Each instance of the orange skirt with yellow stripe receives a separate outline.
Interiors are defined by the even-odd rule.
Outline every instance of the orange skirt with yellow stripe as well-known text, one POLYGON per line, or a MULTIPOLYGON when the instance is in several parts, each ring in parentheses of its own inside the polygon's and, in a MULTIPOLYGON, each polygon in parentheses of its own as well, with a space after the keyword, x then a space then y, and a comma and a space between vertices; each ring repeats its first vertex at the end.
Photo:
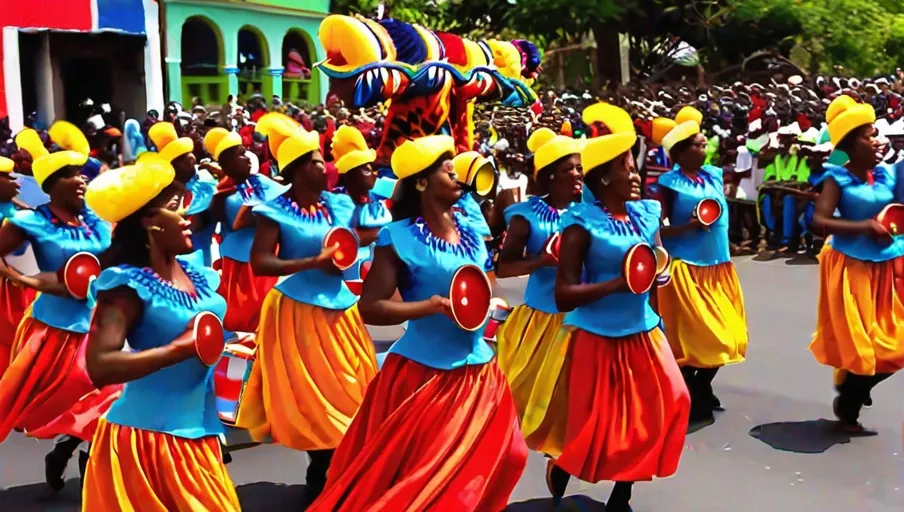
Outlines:
POLYGON ((542 444, 545 452, 556 459, 556 465, 583 481, 594 483, 601 481, 641 481, 670 476, 676 472, 684 445, 690 406, 689 392, 664 334, 658 329, 622 338, 606 338, 572 327, 560 330, 560 336, 570 338, 567 358, 554 395, 554 402, 534 436, 545 435, 542 444))
POLYGON ((370 388, 358 414, 332 458, 326 488, 308 511, 338 512, 383 511, 499 511, 505 508, 526 464, 528 452, 518 426, 518 417, 505 377, 494 362, 446 370, 430 368, 395 354, 389 354, 370 388))
POLYGON ((896 372, 904 367, 904 303, 901 298, 904 287, 900 283, 904 276, 896 277, 895 266, 904 264, 904 258, 882 262, 861 261, 847 256, 826 244, 819 256, 820 280, 816 329, 810 348, 816 360, 822 364, 858 375, 871 375, 896 372))
POLYGON ((297 450, 308 451, 336 448, 364 399, 366 387, 378 372, 373 342, 355 305, 344 311, 330 310, 298 302, 273 289, 264 302, 260 326, 256 337, 257 356, 244 391, 236 422, 237 427, 248 429, 253 439, 260 442, 272 441, 297 450))
POLYGON ((223 463, 220 443, 217 437, 186 439, 167 434, 126 427, 101 420, 91 446, 90 458, 86 470, 82 499, 82 510, 88 512, 236 512, 241 509, 234 485, 223 463))

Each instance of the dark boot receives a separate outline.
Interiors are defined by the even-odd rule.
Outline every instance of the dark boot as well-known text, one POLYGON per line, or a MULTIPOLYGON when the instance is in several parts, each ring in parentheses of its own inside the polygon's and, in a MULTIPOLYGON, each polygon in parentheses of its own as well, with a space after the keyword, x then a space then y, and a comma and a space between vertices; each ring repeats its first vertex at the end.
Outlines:
POLYGON ((609 498, 606 503, 605 510, 607 512, 631 512, 630 502, 633 488, 633 482, 616 482, 611 493, 609 498))
POLYGON ((78 459, 81 487, 84 488, 87 465, 89 460, 89 451, 80 451, 79 454, 79 461, 78 459))
POLYGON ((45 457, 45 481, 51 489, 58 492, 65 486, 65 482, 63 478, 69 461, 78 447, 82 442, 82 440, 71 436, 66 436, 54 444, 53 449, 45 457))
POLYGON ((555 460, 551 458, 547 460, 546 477, 546 481, 548 489, 553 499, 554 505, 558 506, 566 493, 566 489, 570 479, 570 474, 555 464, 555 460))
POLYGON ((334 451, 335 450, 318 450, 307 452, 310 459, 310 463, 307 469, 306 476, 306 482, 308 503, 312 503, 322 492, 325 487, 327 479, 327 474, 334 451))

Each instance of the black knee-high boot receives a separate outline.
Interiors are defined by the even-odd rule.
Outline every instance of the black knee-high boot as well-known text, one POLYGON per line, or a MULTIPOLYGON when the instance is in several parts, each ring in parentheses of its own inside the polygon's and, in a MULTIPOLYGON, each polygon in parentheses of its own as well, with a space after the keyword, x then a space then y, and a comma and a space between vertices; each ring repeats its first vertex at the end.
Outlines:
POLYGON ((842 426, 849 429, 862 429, 859 423, 860 412, 867 400, 871 401, 870 396, 871 390, 878 384, 891 376, 893 374, 878 374, 870 376, 858 375, 847 373, 841 383, 835 387, 838 393, 833 405, 834 411, 842 426))
POLYGON ((324 488, 327 480, 327 473, 335 450, 317 450, 307 452, 311 460, 306 473, 306 479, 307 493, 309 500, 313 501, 316 497, 320 495, 324 488))
POLYGON ((59 491, 64 487, 65 483, 63 479, 64 474, 69 461, 83 440, 72 436, 63 436, 56 441, 53 448, 45 457, 45 481, 52 490, 59 491))
POLYGON ((707 395, 710 409, 721 409, 721 403, 715 395, 713 390, 712 383, 719 369, 720 368, 707 368, 703 369, 698 369, 696 376, 697 383, 700 388, 701 395, 707 395))

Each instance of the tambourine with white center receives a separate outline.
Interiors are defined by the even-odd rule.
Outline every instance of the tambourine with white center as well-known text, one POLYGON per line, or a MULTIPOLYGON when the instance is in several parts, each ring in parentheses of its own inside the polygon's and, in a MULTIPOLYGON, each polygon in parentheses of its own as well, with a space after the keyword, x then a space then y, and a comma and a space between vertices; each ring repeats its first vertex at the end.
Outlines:
POLYGON ((891 235, 896 236, 904 233, 904 204, 893 203, 884 207, 877 216, 876 219, 891 235))
POLYGON ((329 230, 324 238, 323 243, 324 248, 338 246, 338 249, 333 253, 332 258, 334 265, 340 270, 345 270, 352 267, 357 260, 357 256, 359 244, 358 239, 354 232, 348 229, 340 227, 336 227, 329 230))
POLYGON ((722 214, 722 208, 721 204, 717 199, 707 198, 699 201, 694 210, 694 217, 704 226, 709 226, 718 221, 722 214))
POLYGON ((639 295, 648 292, 652 287, 657 277, 658 266, 656 253, 650 245, 645 243, 639 243, 630 248, 624 257, 622 269, 629 289, 632 293, 639 295))
POLYGON ((83 300, 87 299, 91 282, 99 276, 101 272, 101 266, 97 257, 90 253, 86 252, 80 252, 71 257, 63 267, 58 272, 58 278, 64 285, 69 294, 76 299, 83 300))
POLYGON ((557 264, 559 260, 560 247, 561 243, 561 234, 557 232, 552 235, 547 241, 545 245, 545 250, 546 254, 550 256, 557 264))
POLYGON ((216 315, 210 312, 203 312, 194 317, 193 328, 193 336, 197 358, 207 366, 214 366, 219 360, 222 355, 225 344, 225 335, 222 323, 216 315))
POLYGON ((450 287, 449 298, 451 302, 453 319, 460 328, 467 331, 476 331, 484 325, 490 312, 492 293, 491 283, 482 269, 475 265, 464 265, 457 270, 453 276, 450 287))
POLYGON ((496 342, 496 335, 500 326, 505 322, 512 311, 512 309, 504 299, 496 297, 491 300, 489 318, 484 329, 484 340, 488 342, 496 342))
POLYGON ((657 274, 656 281, 656 285, 660 287, 667 285, 671 279, 670 272, 671 256, 662 246, 656 246, 654 250, 656 258, 657 267, 656 274, 657 274))

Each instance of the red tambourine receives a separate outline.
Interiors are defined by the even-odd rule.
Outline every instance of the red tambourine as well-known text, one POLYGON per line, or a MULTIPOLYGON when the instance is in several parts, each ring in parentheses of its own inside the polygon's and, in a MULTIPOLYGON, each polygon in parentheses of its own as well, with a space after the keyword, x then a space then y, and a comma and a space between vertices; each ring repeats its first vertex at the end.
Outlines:
POLYGON ((891 235, 896 236, 904 233, 904 204, 893 203, 884 207, 881 212, 877 215, 876 219, 891 235))
POLYGON ((336 227, 329 230, 323 241, 323 247, 326 248, 338 245, 337 251, 333 253, 332 260, 336 267, 340 270, 345 270, 353 266, 357 260, 357 255, 359 243, 358 239, 354 232, 348 229, 340 227, 336 227))
POLYGON ((359 269, 360 279, 348 280, 345 283, 349 290, 356 295, 361 296, 363 289, 363 283, 371 268, 372 260, 368 260, 361 262, 359 269))
POLYGON ((81 300, 87 299, 91 282, 98 277, 101 271, 101 266, 97 257, 90 253, 84 252, 80 252, 71 257, 64 266, 58 273, 58 277, 72 297, 81 300))
POLYGON ((476 331, 483 326, 490 312, 492 296, 491 284, 486 274, 477 265, 464 265, 457 270, 453 276, 450 288, 449 297, 451 302, 453 319, 460 328, 467 331, 476 331))
POLYGON ((492 299, 490 305, 490 311, 489 318, 484 329, 484 340, 488 342, 496 342, 496 334, 499 328, 506 320, 511 313, 512 309, 505 300, 497 297, 492 299))
POLYGON ((654 250, 656 258, 656 274, 659 275, 667 271, 669 268, 671 262, 671 258, 669 253, 661 246, 656 246, 654 250))
POLYGON ((649 245, 645 243, 639 243, 630 248, 623 261, 623 274, 626 279, 628 287, 632 293, 640 295, 647 292, 652 288, 657 276, 657 258, 655 250, 649 245))
POLYGON ((194 317, 193 336, 195 345, 196 355, 201 362, 207 366, 214 366, 219 360, 223 353, 225 345, 225 336, 223 327, 219 318, 214 314, 210 312, 203 312, 194 317))
POLYGON ((557 232, 552 235, 547 241, 545 245, 545 252, 557 262, 559 261, 559 256, 561 241, 561 234, 557 232))
POLYGON ((722 207, 719 201, 711 198, 707 198, 700 201, 696 206, 694 211, 694 215, 700 222, 703 226, 709 226, 715 223, 722 215, 722 207))

